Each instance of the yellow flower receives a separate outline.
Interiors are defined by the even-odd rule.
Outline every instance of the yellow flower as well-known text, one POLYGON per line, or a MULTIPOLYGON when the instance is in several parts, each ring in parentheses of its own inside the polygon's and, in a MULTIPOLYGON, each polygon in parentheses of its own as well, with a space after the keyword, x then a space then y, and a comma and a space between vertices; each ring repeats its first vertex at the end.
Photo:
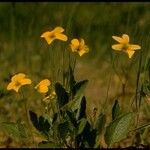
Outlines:
POLYGON ((36 88, 38 92, 41 93, 47 93, 48 91, 48 86, 52 83, 47 79, 42 80, 39 84, 38 83, 35 87, 35 90, 36 88))
POLYGON ((76 39, 72 39, 74 40, 71 40, 71 45, 70 45, 73 53, 74 52, 78 52, 81 57, 84 53, 88 53, 89 51, 89 47, 88 49, 87 45, 85 45, 84 39, 79 39, 81 40, 76 39))
POLYGON ((57 27, 51 31, 44 32, 41 36, 42 38, 46 38, 44 39, 46 40, 48 44, 50 44, 56 39, 63 41, 67 41, 68 39, 69 38, 65 35, 61 33, 65 30, 61 27, 57 27))
POLYGON ((112 49, 119 51, 122 51, 128 54, 129 58, 131 58, 135 52, 135 50, 141 49, 141 47, 139 45, 129 44, 129 36, 127 34, 123 34, 122 37, 114 36, 111 37, 118 42, 120 43, 118 44, 116 44, 112 45, 112 49))
POLYGON ((19 90, 21 86, 28 84, 31 84, 32 81, 30 79, 26 78, 26 75, 22 73, 20 73, 15 75, 11 78, 11 82, 8 84, 7 89, 8 90, 15 90, 17 93, 18 91, 19 90))

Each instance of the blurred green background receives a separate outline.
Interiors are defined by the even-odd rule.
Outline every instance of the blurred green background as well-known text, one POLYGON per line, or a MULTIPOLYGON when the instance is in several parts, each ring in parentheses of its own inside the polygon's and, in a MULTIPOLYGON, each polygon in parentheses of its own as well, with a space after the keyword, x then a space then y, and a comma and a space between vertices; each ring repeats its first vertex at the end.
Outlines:
MULTIPOLYGON (((15 113, 21 112, 21 104, 15 103, 15 98, 19 99, 19 96, 13 93, 5 91, 11 76, 19 72, 24 72, 32 79, 37 82, 44 78, 49 78, 50 73, 49 54, 48 50, 58 51, 61 47, 52 47, 47 45, 46 41, 41 38, 40 37, 43 32, 54 29, 57 26, 62 26, 65 30, 65 34, 69 37, 67 45, 72 38, 83 38, 88 46, 89 46, 90 52, 82 57, 77 56, 77 64, 75 70, 75 77, 77 80, 88 79, 89 83, 85 93, 88 102, 87 109, 90 113, 94 107, 101 108, 107 96, 107 90, 109 86, 109 91, 108 95, 109 103, 113 103, 116 95, 120 93, 122 86, 122 81, 115 73, 112 68, 112 58, 116 59, 117 63, 116 69, 120 76, 123 76, 122 70, 131 64, 128 74, 127 92, 129 93, 129 98, 131 99, 135 91, 136 77, 137 67, 140 55, 140 51, 137 51, 133 56, 132 60, 128 58, 127 54, 115 52, 111 48, 112 44, 117 43, 112 39, 112 35, 116 35, 120 36, 125 33, 129 35, 131 43, 141 45, 143 53, 143 65, 148 60, 150 53, 149 54, 150 42, 150 3, 146 2, 142 3, 135 2, 121 3, 112 2, 106 3, 107 2, 93 3, 87 2, 82 3, 76 2, 52 2, 35 2, 37 3, 29 2, 12 2, 0 2, 0 66, 1 70, 0 75, 0 88, 1 92, 0 99, 0 114, 1 120, 16 120, 15 113)), ((28 90, 30 104, 33 109, 41 111, 40 102, 36 99, 40 99, 38 94, 32 90, 28 90)), ((124 102, 124 107, 128 106, 128 99, 124 102)), ((53 63, 55 64, 59 63, 59 59, 55 59, 53 63)), ((54 43, 56 45, 61 43, 59 40, 54 43)))

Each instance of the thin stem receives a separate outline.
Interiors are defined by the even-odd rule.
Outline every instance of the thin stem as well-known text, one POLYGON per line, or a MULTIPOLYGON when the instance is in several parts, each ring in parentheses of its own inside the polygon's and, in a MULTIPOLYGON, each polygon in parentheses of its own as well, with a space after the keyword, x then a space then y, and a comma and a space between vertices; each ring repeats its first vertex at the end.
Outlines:
MULTIPOLYGON (((21 88, 20 91, 23 99, 25 102, 25 109, 27 120, 28 128, 30 128, 30 121, 28 111, 27 103, 27 99, 26 99, 22 90, 21 88)), ((33 143, 34 145, 34 138, 32 132, 31 133, 33 143)))

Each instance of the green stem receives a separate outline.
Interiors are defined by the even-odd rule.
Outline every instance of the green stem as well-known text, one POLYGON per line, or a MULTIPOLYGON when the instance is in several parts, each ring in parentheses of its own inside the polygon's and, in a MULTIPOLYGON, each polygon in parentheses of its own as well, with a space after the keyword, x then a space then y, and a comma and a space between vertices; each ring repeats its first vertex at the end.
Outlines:
MULTIPOLYGON (((27 103, 27 99, 26 99, 22 90, 23 89, 20 89, 22 97, 25 102, 24 105, 25 103, 25 109, 26 115, 27 119, 26 117, 28 126, 29 130, 30 128, 30 121, 28 111, 27 103)), ((30 130, 32 138, 33 143, 34 145, 34 138, 32 133, 31 130, 30 130)))

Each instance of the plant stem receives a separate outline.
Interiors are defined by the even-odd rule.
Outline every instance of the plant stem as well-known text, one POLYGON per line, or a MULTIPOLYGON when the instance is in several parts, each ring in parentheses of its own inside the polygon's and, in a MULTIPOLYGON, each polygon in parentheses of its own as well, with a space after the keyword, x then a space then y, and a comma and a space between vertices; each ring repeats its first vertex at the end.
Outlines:
MULTIPOLYGON (((23 100, 25 100, 25 104, 24 102, 25 106, 25 110, 27 119, 28 128, 30 129, 30 121, 28 111, 27 104, 27 100, 24 95, 22 89, 20 89, 23 100)), ((32 133, 31 130, 30 130, 32 138, 33 143, 34 145, 34 138, 32 133)))

